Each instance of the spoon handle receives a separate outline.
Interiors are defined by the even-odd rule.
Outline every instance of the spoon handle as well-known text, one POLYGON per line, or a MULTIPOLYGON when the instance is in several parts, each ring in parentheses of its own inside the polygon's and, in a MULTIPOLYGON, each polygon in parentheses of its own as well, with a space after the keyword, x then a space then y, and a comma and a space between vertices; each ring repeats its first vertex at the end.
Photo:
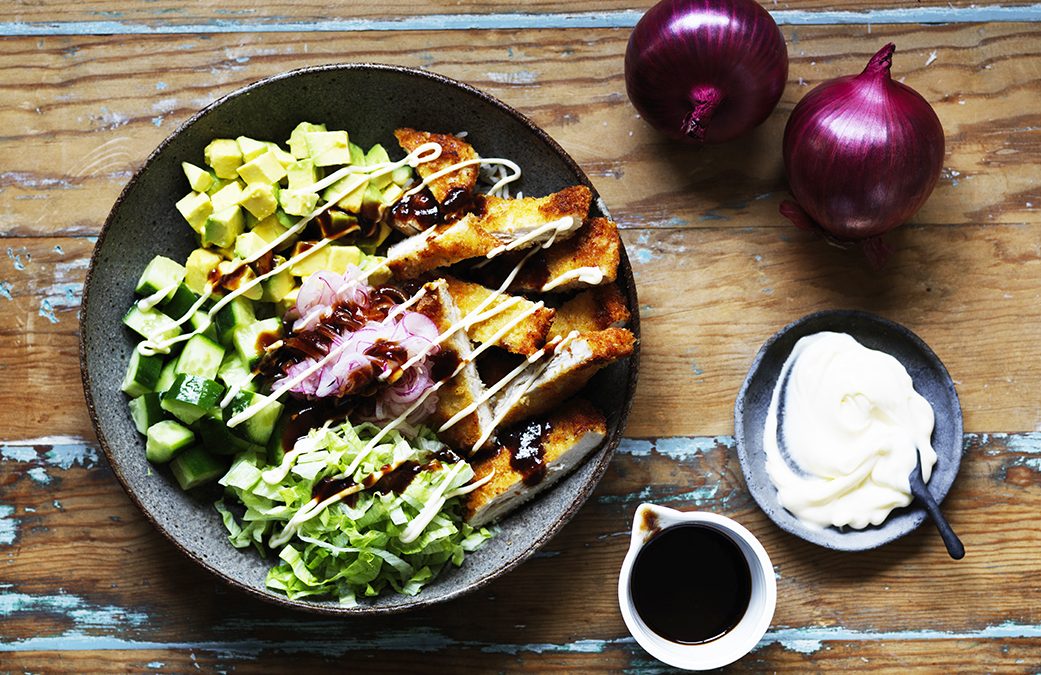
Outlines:
POLYGON ((935 524, 950 556, 956 560, 962 559, 965 554, 964 546, 943 515, 924 482, 921 469, 920 455, 917 459, 917 465, 908 478, 913 496, 920 501, 935 524))

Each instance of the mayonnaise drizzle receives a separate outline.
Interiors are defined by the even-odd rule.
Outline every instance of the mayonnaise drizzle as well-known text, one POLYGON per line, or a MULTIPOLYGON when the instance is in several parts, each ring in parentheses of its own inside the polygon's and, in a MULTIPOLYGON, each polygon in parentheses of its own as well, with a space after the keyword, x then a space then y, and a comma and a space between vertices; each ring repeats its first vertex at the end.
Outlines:
POLYGON ((176 282, 157 291, 152 294, 141 299, 137 303, 138 308, 142 310, 149 310, 161 302, 179 286, 180 282, 176 282))
POLYGON ((550 291, 574 279, 589 285, 598 285, 604 281, 604 272, 598 267, 581 267, 575 269, 569 270, 546 283, 542 286, 541 291, 546 292, 550 291))

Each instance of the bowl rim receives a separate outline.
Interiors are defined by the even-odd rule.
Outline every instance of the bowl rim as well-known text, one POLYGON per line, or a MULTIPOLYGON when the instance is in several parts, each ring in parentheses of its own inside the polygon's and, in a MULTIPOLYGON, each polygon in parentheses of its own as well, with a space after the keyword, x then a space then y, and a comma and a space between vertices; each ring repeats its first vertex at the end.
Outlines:
MULTIPOLYGON (((925 341, 904 325, 874 313, 862 310, 836 308, 813 312, 789 323, 770 336, 758 350, 739 391, 734 406, 735 438, 739 462, 749 492, 759 508, 778 528, 802 540, 833 551, 853 553, 877 549, 916 531, 927 518, 927 511, 914 498, 908 506, 895 509, 894 512, 909 510, 911 514, 909 525, 878 542, 867 546, 826 543, 818 538, 807 536, 807 530, 777 518, 771 509, 775 506, 782 511, 787 511, 775 501, 763 504, 764 494, 776 490, 771 483, 766 489, 753 489, 752 462, 744 432, 744 403, 752 381, 757 374, 768 351, 780 340, 803 325, 823 319, 840 320, 859 320, 881 326, 894 332, 921 353, 940 374, 945 388, 949 391, 955 414, 947 421, 959 442, 959 450, 953 454, 954 467, 949 484, 927 483, 927 487, 938 505, 942 503, 957 477, 965 450, 964 445, 963 413, 955 384, 944 363, 925 341)), ((833 527, 823 529, 842 538, 846 533, 833 527)), ((851 533, 861 532, 872 529, 879 530, 886 526, 889 517, 882 525, 856 530, 851 533)))
MULTIPOLYGON (((618 422, 598 451, 599 457, 588 480, 580 488, 575 499, 531 545, 512 560, 467 586, 439 596, 425 596, 421 593, 402 603, 387 607, 360 604, 353 607, 303 600, 291 600, 287 596, 246 584, 223 571, 185 546, 152 515, 131 485, 114 456, 97 414, 87 362, 86 331, 80 326, 78 342, 81 381, 92 427, 107 461, 123 489, 138 509, 154 527, 184 555, 225 583, 263 601, 299 611, 328 616, 379 616, 405 613, 411 610, 439 605, 471 593, 500 578, 525 562, 550 541, 578 512, 599 484, 623 436, 633 404, 640 363, 640 324, 638 311, 634 311, 627 326, 636 338, 633 353, 626 361, 628 370, 622 404, 618 411, 618 422)), ((441 85, 455 88, 488 104, 518 121, 551 149, 592 193, 592 205, 610 217, 606 206, 588 177, 578 164, 550 135, 520 112, 497 98, 469 84, 438 73, 407 66, 374 62, 346 62, 306 66, 262 78, 222 95, 190 116, 162 140, 134 173, 117 197, 98 234, 86 274, 80 312, 80 324, 86 320, 95 269, 118 209, 162 151, 177 137, 209 112, 229 101, 275 81, 317 73, 359 70, 393 73, 426 79, 441 85)), ((620 243, 619 280, 628 286, 627 300, 633 310, 639 307, 635 282, 625 247, 620 243)))

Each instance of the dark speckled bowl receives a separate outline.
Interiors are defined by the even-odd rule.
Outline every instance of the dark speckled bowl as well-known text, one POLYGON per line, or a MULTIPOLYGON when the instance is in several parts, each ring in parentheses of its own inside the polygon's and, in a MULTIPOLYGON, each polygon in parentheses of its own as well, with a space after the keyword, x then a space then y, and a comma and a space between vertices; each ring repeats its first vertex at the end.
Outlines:
POLYGON ((870 313, 848 310, 832 310, 811 314, 783 328, 765 343, 754 361, 735 403, 735 427, 739 457, 748 488, 761 509, 782 529, 810 542, 835 550, 856 551, 873 549, 905 535, 917 528, 927 516, 925 510, 913 502, 910 506, 896 510, 879 526, 871 526, 862 530, 832 527, 821 529, 808 527, 778 503, 776 490, 766 471, 762 441, 764 426, 774 387, 783 364, 800 338, 823 331, 847 332, 868 348, 885 352, 895 357, 909 372, 917 392, 927 399, 934 409, 936 422, 931 440, 939 458, 927 487, 937 502, 942 502, 957 475, 963 450, 961 409, 953 381, 937 356, 920 338, 903 326, 870 313))
MULTIPOLYGON (((224 97, 191 118, 159 146, 122 192, 100 234, 87 277, 81 319, 81 367, 87 402, 100 444, 124 488, 154 525, 190 558, 235 586, 261 598, 288 606, 329 614, 358 615, 399 612, 440 602, 471 592, 519 565, 549 540, 578 510, 601 479, 624 428, 636 382, 637 355, 600 373, 586 391, 608 415, 609 440, 570 476, 501 523, 501 533, 457 568, 449 569, 415 598, 389 594, 355 608, 342 608, 334 601, 290 601, 264 587, 268 563, 253 552, 233 549, 212 506, 214 493, 184 494, 165 470, 153 470, 145 459, 143 440, 131 422, 120 383, 135 341, 119 321, 133 299, 133 287, 143 267, 156 253, 183 260, 194 246, 194 237, 172 205, 188 189, 180 167, 181 161, 201 162, 204 147, 212 138, 245 135, 261 139, 286 139, 294 126, 302 120, 327 123, 332 128, 345 128, 362 147, 378 142, 396 149, 392 131, 400 125, 445 132, 469 131, 468 139, 482 155, 512 158, 526 171, 518 188, 531 195, 543 195, 577 183, 593 187, 581 169, 548 135, 512 108, 472 87, 435 74, 401 67, 369 64, 347 64, 302 69, 255 83, 224 97)), ((633 315, 632 330, 639 335, 637 294, 624 250, 618 278, 633 315)), ((608 215, 594 189, 594 213, 608 215)))

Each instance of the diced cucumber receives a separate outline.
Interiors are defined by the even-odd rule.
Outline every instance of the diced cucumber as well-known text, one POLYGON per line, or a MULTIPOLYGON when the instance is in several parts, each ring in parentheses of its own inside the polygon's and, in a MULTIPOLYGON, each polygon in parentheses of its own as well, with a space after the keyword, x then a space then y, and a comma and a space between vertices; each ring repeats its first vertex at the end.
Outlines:
MULTIPOLYGON (((262 445, 267 444, 279 418, 283 411, 283 405, 275 400, 256 412, 252 416, 235 427, 232 432, 243 436, 252 442, 262 445)), ((224 408, 223 417, 225 424, 233 417, 259 401, 261 395, 247 391, 242 391, 235 396, 229 405, 224 408)))
POLYGON ((163 289, 167 289, 180 283, 185 277, 185 267, 173 260, 157 254, 146 266, 134 290, 140 295, 147 296, 154 294, 163 289))
POLYGON ((393 182, 400 186, 404 187, 406 185, 411 181, 413 176, 411 167, 407 166, 400 166, 392 171, 391 175, 393 182))
POLYGON ((134 422, 135 426, 140 433, 145 434, 150 427, 163 419, 164 413, 160 405, 160 398, 158 393, 150 392, 129 401, 129 406, 131 417, 134 422))
POLYGON ((144 356, 135 348, 130 359, 128 369, 121 386, 122 391, 133 397, 137 397, 149 392, 153 391, 163 366, 163 358, 157 355, 149 356, 144 356))
POLYGON ((194 375, 212 380, 216 378, 217 372, 224 357, 225 351, 224 347, 202 334, 197 334, 190 338, 183 347, 175 372, 179 374, 194 375))
POLYGON ((179 358, 173 358, 164 364, 154 388, 155 393, 161 394, 169 389, 174 382, 177 376, 176 369, 179 358))
POLYGON ((214 380, 192 375, 178 374, 170 388, 161 395, 161 405, 163 409, 187 424, 192 424, 218 403, 225 388, 214 380))
POLYGON ((243 390, 256 391, 256 385, 253 379, 253 374, 243 361, 236 351, 230 351, 226 355, 218 371, 218 379, 228 388, 236 386, 243 390))
POLYGON ((123 317, 123 323, 146 339, 168 339, 180 335, 182 331, 175 321, 156 309, 142 309, 134 304, 123 317))
POLYGON ((295 439, 285 439, 285 430, 291 421, 291 414, 283 414, 279 416, 266 446, 267 454, 267 463, 273 466, 281 464, 286 453, 293 448, 286 446, 287 441, 295 444, 295 439))
POLYGON ((182 318, 198 300, 198 296, 188 288, 187 284, 181 283, 173 293, 166 300, 161 306, 161 311, 168 316, 176 320, 182 318))
POLYGON ((182 489, 186 491, 207 483, 215 481, 226 471, 227 467, 224 462, 215 457, 199 446, 195 446, 186 450, 170 463, 170 469, 182 489))
POLYGON ((200 334, 205 336, 214 341, 219 342, 218 334, 216 329, 215 322, 209 317, 207 313, 200 310, 195 312, 189 320, 189 324, 193 331, 200 331, 200 334))
POLYGON ((242 361, 252 370, 258 363, 267 345, 282 337, 282 322, 277 318, 270 318, 237 328, 233 334, 232 341, 242 361))
POLYGON ((195 438, 194 433, 189 429, 173 420, 163 420, 148 427, 146 433, 146 458, 153 463, 164 463, 170 461, 178 452, 192 443, 195 438))
POLYGON ((234 331, 239 328, 256 322, 256 316, 251 302, 245 298, 239 297, 234 299, 220 310, 215 317, 216 328, 221 344, 227 346, 231 345, 234 331))
POLYGON ((262 449, 245 438, 241 437, 228 428, 224 422, 208 415, 201 418, 197 423, 199 430, 199 435, 205 448, 212 453, 220 455, 233 455, 242 451, 262 449))

